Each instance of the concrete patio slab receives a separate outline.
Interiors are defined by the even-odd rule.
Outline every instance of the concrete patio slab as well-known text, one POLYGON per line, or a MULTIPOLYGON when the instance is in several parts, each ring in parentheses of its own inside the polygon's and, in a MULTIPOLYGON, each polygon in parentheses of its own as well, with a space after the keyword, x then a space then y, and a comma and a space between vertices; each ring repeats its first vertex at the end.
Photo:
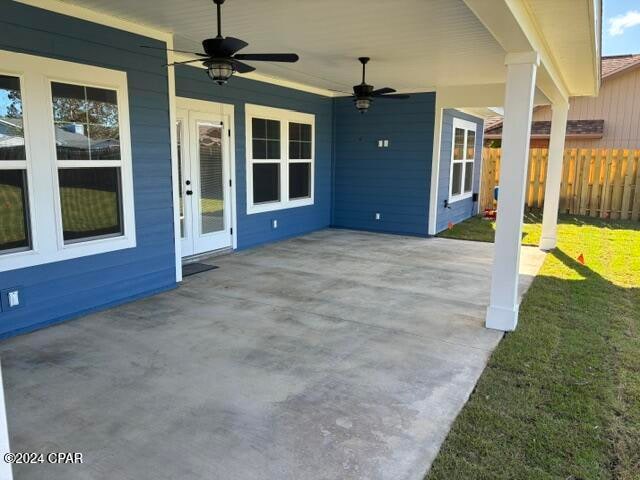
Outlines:
MULTIPOLYGON (((382 235, 342 230, 324 230, 296 239, 208 260, 220 268, 187 278, 179 289, 0 343, 12 451, 35 452, 67 451, 84 453, 84 465, 16 465, 15 479, 161 480, 166 479, 422 479, 502 335, 482 326, 488 298, 493 245, 472 242, 382 235)), ((523 249, 521 291, 526 291, 545 256, 535 248, 523 249)))

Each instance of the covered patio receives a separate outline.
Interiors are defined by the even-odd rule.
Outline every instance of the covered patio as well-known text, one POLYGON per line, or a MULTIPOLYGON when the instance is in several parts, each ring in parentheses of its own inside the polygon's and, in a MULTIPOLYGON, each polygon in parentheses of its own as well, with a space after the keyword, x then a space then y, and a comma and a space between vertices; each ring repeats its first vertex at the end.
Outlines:
MULTIPOLYGON (((503 333, 483 326, 489 298, 493 245, 475 242, 395 236, 344 230, 326 229, 302 237, 205 261, 220 268, 186 278, 178 289, 4 342, 0 347, 12 451, 53 451, 84 452, 83 465, 14 465, 17 479, 138 479, 214 478, 227 479, 415 479, 423 477, 503 333)), ((520 268, 520 295, 529 287, 545 255, 536 248, 523 247, 520 268)))

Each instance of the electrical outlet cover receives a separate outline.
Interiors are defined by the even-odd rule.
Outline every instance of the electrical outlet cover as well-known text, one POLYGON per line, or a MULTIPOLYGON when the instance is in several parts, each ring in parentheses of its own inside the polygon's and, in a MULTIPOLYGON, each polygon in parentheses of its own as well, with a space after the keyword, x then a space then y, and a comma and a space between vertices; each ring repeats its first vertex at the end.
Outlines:
POLYGON ((25 298, 24 291, 23 287, 18 286, 9 288, 0 291, 0 296, 2 311, 6 311, 15 310, 24 307, 25 303, 25 298), (10 292, 18 292, 19 305, 14 306, 10 306, 9 296, 10 292))

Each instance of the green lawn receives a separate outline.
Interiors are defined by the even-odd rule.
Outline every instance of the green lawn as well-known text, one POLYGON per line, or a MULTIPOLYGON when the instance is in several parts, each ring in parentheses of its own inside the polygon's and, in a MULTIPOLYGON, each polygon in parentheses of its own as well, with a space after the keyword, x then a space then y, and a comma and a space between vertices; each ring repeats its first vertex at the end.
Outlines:
POLYGON ((20 188, 8 185, 0 185, 0 206, 2 214, 0 217, 0 245, 6 244, 9 245, 23 241, 25 237, 25 232, 23 219, 24 213, 20 188))
MULTIPOLYGON (((519 325, 515 332, 507 334, 493 354, 473 394, 457 419, 426 479, 640 479, 640 223, 602 221, 588 218, 562 216, 559 228, 559 247, 549 255, 521 305, 519 325), (585 266, 575 260, 581 254, 585 255, 585 266)), ((473 218, 442 236, 483 240, 492 239, 492 223, 473 218)), ((540 224, 528 223, 524 242, 534 242, 539 236, 540 224)))
MULTIPOLYGON (((487 220, 479 215, 459 224, 455 225, 450 229, 444 231, 438 235, 445 238, 453 238, 489 242, 493 242, 495 233, 495 222, 487 220)), ((527 213, 524 218, 523 233, 522 245, 538 245, 540 240, 541 230, 541 214, 537 213, 527 213)))
MULTIPOLYGON (((101 190, 80 188, 61 188, 61 203, 62 209, 65 214, 65 229, 78 232, 93 231, 112 227, 118 223, 118 206, 115 193, 101 190)), ((25 237, 24 224, 24 209, 20 188, 9 185, 0 185, 0 205, 2 209, 2 215, 0 215, 0 244, 8 244, 23 241, 25 237)))

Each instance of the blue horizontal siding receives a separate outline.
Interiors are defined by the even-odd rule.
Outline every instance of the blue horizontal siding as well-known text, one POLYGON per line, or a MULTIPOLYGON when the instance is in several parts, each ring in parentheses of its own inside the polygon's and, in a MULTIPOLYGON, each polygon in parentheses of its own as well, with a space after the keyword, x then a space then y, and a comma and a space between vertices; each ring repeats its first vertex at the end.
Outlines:
POLYGON ((248 79, 238 75, 232 77, 225 86, 217 86, 211 81, 203 69, 179 65, 176 69, 176 90, 178 96, 234 105, 235 126, 235 147, 237 230, 238 248, 241 249, 298 235, 329 226, 331 213, 331 188, 332 132, 332 102, 330 98, 248 79), (315 182, 314 205, 248 215, 246 202, 245 109, 246 103, 286 109, 314 114, 316 138, 315 151, 315 182), (272 220, 278 220, 278 229, 272 229, 272 220))
POLYGON ((401 101, 391 100, 377 100, 364 116, 356 110, 350 98, 334 99, 335 130, 333 225, 337 227, 426 236, 427 232, 431 162, 432 157, 435 101, 435 93, 412 94, 410 99, 401 101), (389 148, 378 148, 377 143, 381 139, 389 139, 389 148), (375 212, 381 213, 381 220, 375 220, 375 212))
POLYGON ((0 49, 109 68, 126 72, 128 80, 137 243, 135 248, 5 272, 0 275, 0 290, 16 286, 23 287, 24 308, 0 312, 0 337, 44 326, 99 309, 175 287, 175 262, 173 236, 173 222, 167 76, 162 51, 141 50, 140 45, 149 45, 164 48, 165 44, 159 41, 14 2, 2 0, 0 4, 0 49))
POLYGON ((458 118, 472 122, 477 124, 476 132, 473 188, 473 192, 478 194, 479 190, 483 139, 483 120, 453 109, 444 109, 443 114, 440 153, 440 162, 438 188, 438 205, 436 227, 438 232, 445 230, 450 222, 455 224, 465 220, 478 213, 478 204, 469 198, 451 203, 447 209, 444 204, 449 196, 451 167, 452 147, 453 119, 458 118))

